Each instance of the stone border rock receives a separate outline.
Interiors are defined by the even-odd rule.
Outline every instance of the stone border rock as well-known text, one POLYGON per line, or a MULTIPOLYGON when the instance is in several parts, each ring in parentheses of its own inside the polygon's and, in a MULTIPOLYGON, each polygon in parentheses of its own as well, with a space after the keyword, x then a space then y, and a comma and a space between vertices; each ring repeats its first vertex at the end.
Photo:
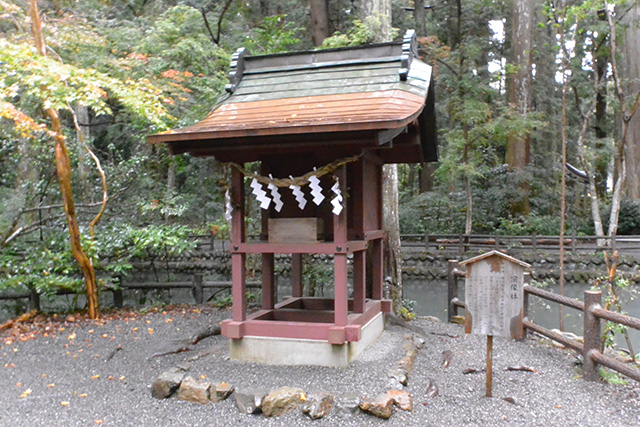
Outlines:
POLYGON ((160 374, 150 386, 152 397, 159 399, 166 399, 176 394, 178 400, 198 403, 203 405, 222 401, 234 394, 239 411, 246 414, 256 414, 262 412, 265 417, 277 417, 301 408, 302 412, 313 420, 325 417, 333 410, 340 414, 353 414, 360 410, 384 419, 390 418, 396 407, 405 411, 413 411, 413 400, 411 394, 401 388, 406 385, 419 350, 423 347, 425 340, 409 333, 405 338, 405 354, 389 372, 390 388, 386 393, 370 398, 361 396, 355 393, 346 393, 337 397, 332 393, 324 391, 306 395, 301 388, 282 387, 268 392, 261 389, 236 390, 235 387, 224 382, 217 383, 208 381, 203 378, 197 379, 187 374, 190 368, 187 364, 172 368, 160 374))

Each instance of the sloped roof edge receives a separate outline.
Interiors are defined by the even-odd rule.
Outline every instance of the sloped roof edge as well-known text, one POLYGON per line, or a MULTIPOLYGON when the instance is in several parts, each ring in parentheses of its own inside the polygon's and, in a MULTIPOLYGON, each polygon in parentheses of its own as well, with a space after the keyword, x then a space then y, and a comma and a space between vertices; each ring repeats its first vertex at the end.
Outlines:
POLYGON ((240 49, 233 55, 228 75, 227 96, 222 98, 206 118, 192 126, 149 136, 148 141, 152 143, 170 143, 174 149, 177 144, 200 141, 210 147, 210 155, 215 155, 217 145, 228 145, 234 139, 254 138, 253 148, 260 149, 264 136, 321 133, 350 132, 357 138, 357 131, 385 132, 419 122, 419 137, 423 160, 434 161, 437 157, 435 122, 434 114, 433 105, 432 68, 417 59, 415 31, 409 30, 401 42, 396 42, 345 48, 255 56, 249 56, 245 49, 240 49))
POLYGON ((480 261, 480 260, 494 256, 497 256, 507 260, 524 268, 527 269, 531 268, 531 265, 523 261, 519 260, 504 253, 496 250, 491 251, 471 258, 460 262, 460 266, 462 266, 480 261))

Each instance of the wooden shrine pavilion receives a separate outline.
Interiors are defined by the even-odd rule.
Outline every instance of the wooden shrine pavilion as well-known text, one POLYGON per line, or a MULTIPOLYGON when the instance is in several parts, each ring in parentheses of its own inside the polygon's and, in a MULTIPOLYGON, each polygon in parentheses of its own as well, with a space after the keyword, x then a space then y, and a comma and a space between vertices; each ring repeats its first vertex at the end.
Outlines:
POLYGON ((150 136, 150 143, 167 143, 173 154, 189 153, 194 156, 214 156, 219 161, 233 163, 230 194, 233 317, 222 323, 222 334, 231 339, 231 357, 276 364, 309 364, 345 366, 383 331, 383 313, 391 311, 391 303, 383 297, 382 167, 386 163, 419 163, 437 160, 432 69, 418 59, 415 35, 412 29, 405 34, 403 41, 357 47, 257 56, 251 56, 242 48, 233 55, 226 94, 205 119, 193 126, 150 136), (283 204, 271 203, 262 213, 262 230, 259 240, 249 242, 245 233, 245 177, 269 188, 277 187, 283 204), (334 282, 333 299, 303 296, 303 254, 327 254, 333 256, 334 282), (251 315, 247 314, 245 276, 246 254, 259 254, 262 259, 262 308, 251 315), (291 254, 292 295, 278 303, 274 273, 274 254, 291 254), (320 204, 313 203, 306 184, 311 176, 317 177, 326 200, 320 204), (243 168, 244 163, 260 161, 260 174, 252 175, 243 168), (308 200, 306 204, 295 198, 290 185, 298 186, 308 200))

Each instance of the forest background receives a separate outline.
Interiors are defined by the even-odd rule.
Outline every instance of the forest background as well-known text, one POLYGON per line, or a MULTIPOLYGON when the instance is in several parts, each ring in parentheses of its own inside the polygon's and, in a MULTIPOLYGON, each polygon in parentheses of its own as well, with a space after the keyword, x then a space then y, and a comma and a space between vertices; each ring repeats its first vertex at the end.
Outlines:
MULTIPOLYGON (((0 1, 0 288, 35 289, 44 294, 63 288, 81 290, 90 285, 84 267, 94 270, 94 287, 115 286, 132 268, 132 260, 179 253, 191 245, 187 235, 213 233, 226 238, 223 195, 228 172, 213 159, 170 156, 165 147, 146 144, 146 136, 163 130, 190 125, 206 116, 224 90, 231 54, 242 45, 255 55, 318 48, 331 48, 377 42, 389 15, 397 38, 409 28, 416 28, 423 60, 434 67, 440 163, 398 166, 401 233, 486 233, 555 235, 567 232, 591 235, 640 234, 640 17, 638 1, 424 0, 217 0, 70 0, 38 1, 39 13, 33 15, 33 1, 0 1)), ((249 220, 249 233, 258 219, 257 212, 249 220)))

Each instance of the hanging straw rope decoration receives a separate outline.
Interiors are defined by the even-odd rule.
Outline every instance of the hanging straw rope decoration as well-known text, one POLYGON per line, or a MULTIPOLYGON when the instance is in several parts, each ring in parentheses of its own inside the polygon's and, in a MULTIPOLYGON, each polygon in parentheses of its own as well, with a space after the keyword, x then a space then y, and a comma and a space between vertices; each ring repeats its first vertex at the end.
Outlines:
POLYGON ((254 178, 260 183, 266 185, 272 184, 277 187, 281 188, 288 187, 292 185, 301 186, 305 185, 309 182, 309 178, 314 175, 319 178, 325 175, 333 173, 337 169, 342 166, 357 161, 362 157, 364 153, 360 153, 360 154, 350 157, 339 159, 313 171, 311 171, 299 177, 291 178, 272 178, 260 175, 254 172, 249 171, 238 164, 233 162, 228 162, 222 163, 224 166, 233 167, 246 177, 254 178))

